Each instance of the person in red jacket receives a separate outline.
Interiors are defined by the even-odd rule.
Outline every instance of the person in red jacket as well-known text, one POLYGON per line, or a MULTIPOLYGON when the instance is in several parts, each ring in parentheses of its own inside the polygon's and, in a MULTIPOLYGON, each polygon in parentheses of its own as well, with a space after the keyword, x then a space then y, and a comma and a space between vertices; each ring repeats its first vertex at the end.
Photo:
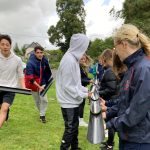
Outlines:
POLYGON ((45 113, 46 113, 48 103, 47 96, 46 94, 44 97, 40 96, 39 92, 43 91, 44 90, 44 86, 48 83, 48 81, 50 78, 52 74, 51 71, 48 61, 44 55, 44 50, 42 47, 38 46, 34 48, 34 53, 31 54, 29 60, 28 60, 25 72, 25 80, 26 88, 28 88, 32 90, 32 94, 35 101, 35 103, 40 113, 40 121, 41 119, 42 123, 46 123, 45 113))

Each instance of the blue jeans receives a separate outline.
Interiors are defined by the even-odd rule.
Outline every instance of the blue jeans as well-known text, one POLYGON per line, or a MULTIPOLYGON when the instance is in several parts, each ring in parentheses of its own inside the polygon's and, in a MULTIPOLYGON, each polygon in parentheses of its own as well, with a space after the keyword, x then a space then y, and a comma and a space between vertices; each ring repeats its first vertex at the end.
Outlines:
POLYGON ((130 142, 119 140, 119 150, 150 150, 150 144, 146 143, 136 143, 130 142))

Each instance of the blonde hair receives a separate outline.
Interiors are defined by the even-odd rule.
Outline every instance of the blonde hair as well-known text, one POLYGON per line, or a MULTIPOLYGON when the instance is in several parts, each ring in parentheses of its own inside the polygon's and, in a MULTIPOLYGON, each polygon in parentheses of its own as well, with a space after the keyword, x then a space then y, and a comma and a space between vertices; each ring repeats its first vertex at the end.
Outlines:
POLYGON ((83 64, 84 63, 80 63, 81 66, 86 73, 88 73, 88 70, 91 65, 92 65, 93 61, 90 56, 86 55, 88 54, 83 54, 85 55, 81 56, 86 58, 86 62, 83 64))
POLYGON ((99 58, 103 60, 106 65, 108 65, 112 66, 112 50, 110 49, 105 49, 99 57, 99 58))
POLYGON ((128 42, 129 44, 133 46, 135 46, 139 48, 141 48, 141 46, 144 50, 147 56, 150 56, 150 39, 144 34, 135 26, 130 24, 126 24, 122 25, 115 33, 114 36, 114 40, 115 42, 119 42, 123 40, 129 41, 128 42))
POLYGON ((86 55, 88 54, 83 54, 85 55, 81 56, 86 58, 85 64, 81 64, 81 65, 86 66, 90 66, 93 62, 93 61, 90 56, 86 55))
POLYGON ((90 66, 93 62, 92 58, 88 55, 86 54, 83 55, 86 57, 86 62, 87 66, 90 66))

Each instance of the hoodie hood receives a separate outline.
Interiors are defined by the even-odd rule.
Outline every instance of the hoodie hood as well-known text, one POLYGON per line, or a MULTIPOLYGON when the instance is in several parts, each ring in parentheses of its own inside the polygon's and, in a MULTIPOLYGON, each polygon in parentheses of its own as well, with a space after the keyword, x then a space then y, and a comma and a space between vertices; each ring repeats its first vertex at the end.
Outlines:
POLYGON ((70 46, 67 52, 67 53, 71 53, 77 60, 80 60, 83 55, 86 51, 88 47, 89 43, 89 40, 87 36, 83 34, 73 34, 70 41, 70 46))
POLYGON ((34 52, 31 52, 29 58, 29 60, 34 60, 32 59, 37 60, 35 55, 34 52))

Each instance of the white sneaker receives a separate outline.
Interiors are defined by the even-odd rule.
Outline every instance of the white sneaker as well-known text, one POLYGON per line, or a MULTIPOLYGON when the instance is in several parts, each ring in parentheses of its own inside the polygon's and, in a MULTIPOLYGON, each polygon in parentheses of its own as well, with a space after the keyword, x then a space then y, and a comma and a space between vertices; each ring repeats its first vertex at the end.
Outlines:
POLYGON ((82 119, 84 118, 79 118, 79 126, 88 127, 88 124, 82 119))

